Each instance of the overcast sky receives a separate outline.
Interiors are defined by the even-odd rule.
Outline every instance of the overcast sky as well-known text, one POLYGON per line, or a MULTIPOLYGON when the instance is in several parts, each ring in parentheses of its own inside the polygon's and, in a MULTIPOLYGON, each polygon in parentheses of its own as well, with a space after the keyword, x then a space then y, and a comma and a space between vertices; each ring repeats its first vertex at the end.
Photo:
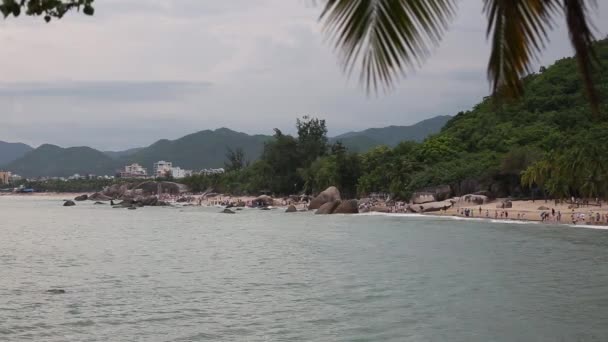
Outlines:
MULTIPOLYGON (((391 125, 407 125, 438 115, 451 115, 470 108, 490 91, 486 77, 486 63, 489 55, 481 0, 464 0, 459 3, 459 13, 441 44, 422 68, 404 78, 391 93, 369 97, 354 77, 349 79, 341 70, 335 53, 321 34, 318 19, 321 10, 306 0, 235 0, 213 1, 191 0, 100 0, 95 2, 95 17, 87 17, 73 13, 61 20, 47 24, 40 18, 10 18, 0 22, 1 65, 0 82, 0 140, 25 142, 34 146, 44 143, 53 143, 64 147, 86 145, 105 150, 116 150, 147 145, 161 138, 173 139, 200 130, 227 127, 248 133, 272 134, 274 126, 292 134, 296 117, 308 114, 327 119, 331 136, 352 130, 391 125)), ((549 65, 556 59, 572 54, 566 31, 562 25, 551 34, 551 41, 539 64, 549 65)), ((599 7, 595 19, 598 37, 604 37, 608 31, 608 3, 599 0, 599 7)))

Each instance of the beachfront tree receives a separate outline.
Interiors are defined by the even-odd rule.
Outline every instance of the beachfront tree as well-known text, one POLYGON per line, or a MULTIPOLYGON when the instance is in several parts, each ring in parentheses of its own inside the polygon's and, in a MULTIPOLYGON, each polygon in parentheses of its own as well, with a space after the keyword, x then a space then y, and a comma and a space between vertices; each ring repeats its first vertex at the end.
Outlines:
MULTIPOLYGON (((349 72, 356 68, 360 69, 360 78, 370 92, 381 88, 389 89, 400 76, 417 65, 429 55, 432 46, 436 45, 441 39, 455 13, 457 0, 324 0, 318 2, 324 4, 320 18, 327 36, 332 37, 339 52, 345 71, 349 72)), ((523 92, 523 77, 532 72, 532 63, 542 50, 547 39, 547 33, 552 27, 558 14, 564 15, 569 32, 570 40, 575 51, 578 65, 593 112, 598 115, 600 98, 594 86, 592 77, 597 64, 597 59, 592 47, 594 36, 589 15, 590 7, 596 6, 596 0, 483 0, 484 11, 488 19, 487 35, 491 42, 491 51, 488 66, 488 76, 494 92, 505 96, 520 96, 523 92)), ((23 13, 34 16, 43 16, 47 22, 54 18, 62 18, 69 10, 77 9, 88 15, 94 14, 93 0, 0 0, 0 10, 6 18, 11 15, 16 17, 23 13)))

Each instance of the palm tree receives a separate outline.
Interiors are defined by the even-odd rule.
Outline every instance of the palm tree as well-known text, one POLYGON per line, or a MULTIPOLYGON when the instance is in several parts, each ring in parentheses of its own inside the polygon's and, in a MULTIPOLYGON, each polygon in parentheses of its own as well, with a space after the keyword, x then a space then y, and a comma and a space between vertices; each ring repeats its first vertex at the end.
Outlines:
MULTIPOLYGON (((398 77, 427 57, 431 46, 438 43, 455 13, 457 0, 317 0, 325 4, 320 17, 327 35, 333 39, 336 47, 340 52, 344 68, 350 72, 358 64, 361 70, 361 79, 368 89, 375 91, 380 87, 390 88, 398 77)), ((547 39, 547 31, 553 26, 555 17, 560 13, 564 16, 569 30, 570 40, 576 52, 579 67, 594 114, 599 114, 599 98, 591 80, 597 59, 592 48, 594 38, 588 13, 590 8, 597 5, 595 0, 482 0, 488 20, 487 35, 491 40, 492 48, 488 65, 488 76, 494 93, 498 92, 507 96, 521 95, 523 89, 521 78, 531 71, 531 62, 542 50, 547 39)), ((6 16, 12 15, 16 17, 23 12, 28 15, 42 15, 47 22, 54 18, 60 18, 72 9, 82 10, 87 16, 94 13, 93 0, 0 0, 0 11, 6 16)))
MULTIPOLYGON (((325 32, 334 42, 346 71, 350 72, 356 67, 361 69, 360 78, 369 91, 377 91, 379 87, 389 88, 395 83, 396 79, 428 56, 430 47, 438 43, 455 13, 456 0, 326 0, 321 17, 325 32)), ((592 75, 597 60, 592 47, 594 38, 588 13, 591 6, 596 6, 595 0, 483 0, 484 11, 488 19, 487 35, 491 41, 491 52, 488 64, 488 77, 492 85, 493 92, 508 96, 519 96, 523 90, 521 78, 531 71, 531 63, 542 50, 547 39, 547 31, 552 28, 556 16, 561 13, 565 18, 589 100, 595 114, 599 113, 599 98, 592 82, 592 75)))

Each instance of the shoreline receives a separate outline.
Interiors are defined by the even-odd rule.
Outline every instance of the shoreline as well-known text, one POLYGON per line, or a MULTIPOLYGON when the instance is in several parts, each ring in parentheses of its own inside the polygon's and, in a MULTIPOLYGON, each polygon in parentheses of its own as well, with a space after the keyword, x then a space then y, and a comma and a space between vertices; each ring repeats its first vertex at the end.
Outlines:
MULTIPOLYGON (((390 211, 386 212, 376 211, 357 214, 367 216, 379 215, 385 216, 420 217, 446 218, 455 220, 480 221, 513 224, 539 224, 567 226, 579 228, 602 229, 608 229, 608 205, 600 206, 585 206, 577 208, 568 208, 568 203, 557 203, 549 201, 512 200, 512 208, 496 208, 497 204, 501 204, 502 198, 491 202, 480 205, 473 205, 468 202, 458 202, 446 211, 439 211, 423 213, 411 213, 390 211), (557 221, 557 215, 550 215, 553 208, 556 213, 562 213, 561 221, 557 221), (588 220, 592 214, 595 218, 598 212, 600 216, 600 223, 595 220, 588 220), (543 211, 549 213, 547 220, 543 221, 540 216, 543 211), (469 209, 471 216, 460 214, 464 209, 469 209), (508 212, 508 217, 499 214, 508 212), (572 217, 579 218, 573 223, 572 217)), ((39 192, 37 193, 0 193, 0 198, 21 198, 30 197, 56 199, 60 200, 69 199, 89 193, 85 192, 79 193, 39 192)), ((236 196, 222 195, 212 198, 206 198, 199 201, 200 195, 190 195, 194 203, 200 203, 193 206, 216 207, 223 206, 220 202, 233 200, 250 201, 255 197, 249 196, 236 196)), ((275 208, 284 210, 288 204, 283 204, 274 205, 275 208)), ((300 210, 306 209, 299 203, 294 205, 300 210)), ((389 209, 396 207, 382 206, 389 209)))

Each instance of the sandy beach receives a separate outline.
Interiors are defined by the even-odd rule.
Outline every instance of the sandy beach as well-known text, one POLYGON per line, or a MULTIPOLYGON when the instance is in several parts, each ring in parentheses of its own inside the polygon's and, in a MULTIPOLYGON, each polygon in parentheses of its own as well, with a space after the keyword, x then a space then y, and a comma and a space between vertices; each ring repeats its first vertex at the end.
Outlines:
POLYGON ((444 212, 427 213, 426 215, 453 216, 464 217, 463 210, 468 208, 472 214, 468 217, 478 218, 527 221, 542 221, 541 214, 544 212, 550 214, 544 222, 551 223, 573 224, 573 216, 579 225, 587 223, 592 224, 607 224, 608 206, 604 202, 602 206, 593 205, 583 206, 576 208, 569 208, 569 203, 560 203, 556 204, 553 200, 532 200, 512 201, 512 208, 497 208, 503 201, 500 199, 482 205, 476 205, 472 203, 462 202, 458 202, 451 208, 444 212), (591 216, 597 217, 598 212, 600 216, 600 222, 590 219, 591 216), (558 221, 558 214, 561 213, 561 220, 558 221), (554 209, 555 216, 552 214, 554 209))

